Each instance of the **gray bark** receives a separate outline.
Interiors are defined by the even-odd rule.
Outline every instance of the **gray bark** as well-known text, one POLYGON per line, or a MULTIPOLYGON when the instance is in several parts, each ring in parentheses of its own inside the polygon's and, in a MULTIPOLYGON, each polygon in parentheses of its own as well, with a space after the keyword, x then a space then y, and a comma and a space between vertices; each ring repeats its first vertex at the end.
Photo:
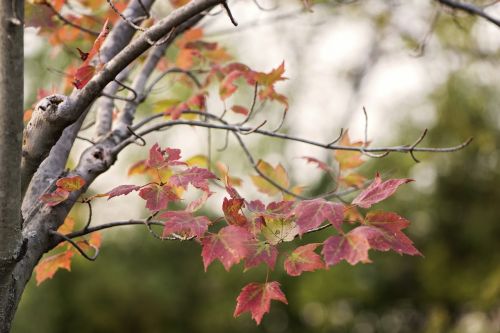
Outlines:
POLYGON ((17 261, 22 254, 21 219, 20 213, 21 195, 21 183, 19 171, 21 156, 21 142, 23 126, 23 27, 22 23, 23 17, 23 1, 17 0, 0 0, 0 166, 0 302, 0 332, 8 332, 15 308, 15 302, 10 302, 14 295, 10 277, 17 261))

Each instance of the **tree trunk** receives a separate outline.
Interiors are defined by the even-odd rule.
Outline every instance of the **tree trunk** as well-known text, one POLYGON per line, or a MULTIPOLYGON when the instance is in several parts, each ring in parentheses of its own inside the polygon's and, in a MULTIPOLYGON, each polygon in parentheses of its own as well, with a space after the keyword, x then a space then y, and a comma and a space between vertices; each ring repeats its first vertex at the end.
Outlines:
POLYGON ((21 217, 20 213, 21 199, 21 182, 20 175, 21 145, 23 126, 23 30, 24 2, 20 0, 0 0, 0 329, 1 333, 9 331, 17 303, 13 286, 13 271, 16 263, 22 255, 21 217))

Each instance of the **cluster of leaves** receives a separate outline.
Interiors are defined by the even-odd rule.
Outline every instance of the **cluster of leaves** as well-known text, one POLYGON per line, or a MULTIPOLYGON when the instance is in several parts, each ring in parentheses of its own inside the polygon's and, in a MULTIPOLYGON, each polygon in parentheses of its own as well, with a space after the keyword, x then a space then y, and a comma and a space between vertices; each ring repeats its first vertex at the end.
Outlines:
MULTIPOLYGON (((145 207, 152 213, 148 221, 154 217, 163 223, 162 237, 185 240, 194 239, 202 245, 201 253, 205 270, 215 261, 220 261, 226 270, 242 261, 246 270, 262 264, 274 270, 279 253, 279 244, 290 242, 306 234, 328 228, 334 232, 322 243, 311 243, 299 246, 290 253, 284 254, 284 270, 292 276, 333 266, 344 260, 352 265, 371 262, 368 255, 370 249, 381 251, 392 250, 400 254, 416 255, 420 254, 411 241, 402 231, 409 225, 409 221, 393 212, 372 211, 363 216, 357 208, 366 209, 392 195, 400 185, 410 182, 410 179, 392 179, 383 181, 377 173, 373 182, 355 197, 349 205, 325 200, 321 198, 299 201, 284 196, 281 200, 265 203, 260 200, 248 200, 242 197, 232 183, 226 169, 222 169, 221 180, 210 170, 182 162, 180 149, 168 148, 163 149, 157 143, 149 150, 149 157, 134 166, 134 172, 152 175, 152 181, 142 185, 120 185, 106 193, 95 196, 112 198, 136 192, 145 202, 145 207), (206 216, 198 215, 198 211, 213 193, 209 181, 222 181, 227 194, 222 203, 223 218, 212 221, 206 216), (170 210, 169 202, 180 202, 189 185, 202 192, 200 197, 187 204, 183 210, 170 210)), ((243 288, 237 299, 237 305, 234 316, 249 311, 258 324, 269 309, 271 300, 287 301, 277 281, 267 281, 263 283, 250 283, 243 288)), ((42 262, 43 271, 49 271, 44 276, 52 276, 55 268, 67 268, 74 252, 66 252, 48 261, 54 265, 42 262)), ((265 170, 284 187, 288 189, 288 178, 283 167, 279 165, 275 168, 266 165, 265 170)), ((263 184, 264 179, 253 177, 257 190, 272 196, 279 194, 263 184)), ((58 183, 69 183, 72 179, 63 177, 58 183)), ((345 157, 338 157, 339 161, 346 161, 345 157)), ((320 167, 324 167, 327 163, 321 162, 320 167)), ((351 160, 359 157, 352 155, 351 160)))
MULTIPOLYGON (((114 198, 135 193, 145 201, 145 207, 151 214, 144 222, 150 229, 152 220, 164 227, 160 238, 197 241, 201 246, 201 255, 205 271, 215 261, 219 261, 227 271, 242 261, 245 270, 261 265, 267 266, 269 272, 275 269, 281 244, 299 239, 304 243, 289 253, 283 253, 285 271, 292 276, 330 267, 344 260, 351 265, 370 262, 368 250, 388 251, 392 250, 400 254, 416 255, 420 254, 403 231, 410 222, 393 212, 363 211, 392 195, 403 184, 408 183, 411 179, 392 179, 383 181, 379 175, 348 204, 330 201, 321 198, 299 201, 295 199, 304 191, 302 186, 292 186, 285 168, 280 164, 274 166, 262 160, 257 163, 258 174, 250 177, 257 190, 272 198, 267 202, 245 198, 236 189, 242 181, 230 176, 226 167, 219 163, 213 171, 201 166, 200 160, 207 164, 205 158, 198 156, 182 162, 180 149, 160 147, 157 143, 150 148, 148 158, 138 162, 131 167, 128 174, 144 174, 150 176, 150 181, 142 185, 130 184, 119 185, 108 192, 83 200, 88 202, 100 197, 114 198), (199 211, 212 195, 213 182, 224 189, 221 218, 212 220, 199 211), (330 234, 322 243, 307 243, 304 235, 324 229, 331 230, 330 234), (185 201, 184 194, 191 186, 200 194, 196 199, 184 204, 184 209, 173 209, 185 201)), ((205 41, 202 29, 194 28, 183 34, 170 48, 158 68, 164 71, 176 69, 175 83, 183 87, 181 91, 173 89, 175 96, 164 96, 155 102, 155 110, 174 120, 183 117, 194 117, 188 111, 205 112, 209 87, 216 82, 218 86, 218 94, 226 109, 249 118, 257 100, 262 103, 270 101, 281 103, 286 114, 289 105, 286 96, 276 91, 275 85, 284 80, 285 63, 266 73, 254 70, 241 63, 235 62, 225 49, 214 42, 205 41), (244 86, 254 91, 254 101, 250 107, 233 103, 235 93, 244 86), (202 80, 193 79, 191 73, 198 73, 202 80)), ((288 303, 278 281, 268 281, 267 276, 264 282, 246 284, 238 296, 234 317, 249 311, 258 325, 269 310, 272 299, 288 303)), ((367 180, 355 170, 363 161, 359 152, 336 150, 333 155, 335 163, 324 162, 312 157, 303 157, 307 162, 312 163, 332 177, 338 188, 362 188, 367 180)), ((70 269, 71 260, 77 250, 99 250, 100 238, 96 232, 89 238, 59 245, 56 254, 43 259, 35 270, 38 283, 52 277, 59 268, 70 269)), ((94 43, 89 52, 78 50, 83 63, 75 65, 70 76, 73 84, 78 89, 82 89, 103 65, 99 58, 100 49, 109 31, 108 22, 113 22, 117 16, 103 14, 107 19, 97 37, 86 40, 94 43)), ((80 176, 62 178, 57 181, 55 190, 42 196, 41 200, 48 206, 55 206, 67 200, 71 192, 80 191, 86 183, 80 176)), ((56 13, 66 7, 66 1, 36 0, 32 3, 51 9, 48 19, 52 22, 58 19, 56 13)), ((347 132, 339 141, 344 146, 367 146, 368 142, 351 142, 347 132)), ((105 14, 102 0, 86 0, 88 6, 105 14)), ((58 231, 62 235, 70 234, 74 228, 73 220, 69 219, 58 231)), ((174 8, 186 4, 189 0, 170 0, 174 8)), ((86 15, 71 18, 75 24, 84 23, 86 15)), ((28 12, 28 21, 42 16, 28 12)), ((56 36, 65 39, 60 27, 56 36)), ((74 35, 66 38, 65 42, 75 41, 74 35)), ((313 1, 304 1, 308 9, 313 1)))

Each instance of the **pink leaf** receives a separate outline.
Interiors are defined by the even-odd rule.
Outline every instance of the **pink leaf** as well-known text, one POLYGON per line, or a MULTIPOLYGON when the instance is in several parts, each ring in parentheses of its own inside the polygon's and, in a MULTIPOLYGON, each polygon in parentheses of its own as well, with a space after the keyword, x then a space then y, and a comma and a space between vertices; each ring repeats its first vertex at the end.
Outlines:
POLYGON ((185 165, 187 164, 178 160, 181 158, 181 153, 180 149, 168 148, 168 147, 162 150, 158 143, 155 143, 150 149, 149 153, 149 157, 145 164, 149 167, 159 169, 169 166, 174 165, 185 165))
POLYGON ((301 246, 296 249, 285 259, 284 266, 287 273, 291 276, 298 276, 302 274, 302 272, 308 271, 312 271, 325 268, 325 264, 323 262, 320 255, 319 255, 313 251, 321 244, 314 243, 301 246))
POLYGON ((208 227, 211 223, 209 219, 205 216, 201 216, 195 217, 190 212, 180 211, 170 211, 160 215, 160 218, 165 219, 164 229, 163 232, 163 237, 168 236, 174 233, 181 234, 187 237, 191 237, 195 236, 199 238, 203 236, 208 229, 208 227))
POLYGON ((422 255, 414 246, 412 242, 401 230, 406 228, 409 224, 409 221, 393 212, 370 212, 366 217, 365 225, 356 228, 351 231, 364 235, 370 245, 370 247, 376 250, 383 251, 393 250, 400 254, 417 255, 422 255))
POLYGON ((325 220, 329 222, 339 231, 343 221, 343 205, 338 203, 329 202, 322 199, 315 199, 313 200, 308 200, 300 202, 295 209, 295 213, 297 217, 297 223, 300 235, 304 234, 304 233, 320 226, 325 220))
POLYGON ((46 204, 47 206, 52 207, 57 205, 64 201, 68 198, 70 193, 67 191, 61 188, 57 188, 54 192, 45 194, 40 197, 40 200, 46 204))
POLYGON ((332 236, 325 240, 322 252, 326 263, 329 266, 335 265, 342 260, 345 260, 352 265, 359 263, 357 262, 369 263, 368 251, 370 247, 366 238, 361 235, 349 233, 343 236, 332 236))
POLYGON ((145 200, 146 200, 146 208, 154 212, 167 208, 168 202, 178 200, 178 196, 173 192, 171 187, 167 185, 160 186, 156 184, 151 184, 139 190, 139 196, 145 200))
POLYGON ((391 179, 384 182, 383 183, 379 173, 377 173, 373 182, 364 190, 353 200, 352 204, 364 208, 369 208, 374 204, 379 202, 394 194, 400 185, 413 181, 413 179, 391 179))
POLYGON ((271 300, 277 300, 287 304, 287 300, 284 294, 280 288, 280 284, 275 281, 261 284, 257 283, 250 283, 243 288, 237 298, 237 305, 234 314, 234 318, 245 312, 249 311, 258 325, 260 323, 264 314, 269 312, 271 300))
POLYGON ((208 181, 210 179, 218 179, 215 175, 206 169, 197 167, 192 167, 170 177, 169 181, 171 185, 181 187, 185 189, 187 188, 188 184, 190 184, 195 187, 204 191, 209 192, 208 181))
POLYGON ((266 241, 261 241, 255 240, 248 245, 249 253, 245 259, 245 270, 263 263, 267 264, 270 269, 274 269, 274 268, 278 254, 277 248, 266 241))
POLYGON ((140 187, 141 186, 131 185, 119 185, 108 192, 106 193, 108 196, 108 200, 112 198, 117 196, 126 195, 130 193, 139 189, 140 187))
POLYGON ((249 251, 248 245, 253 238, 252 234, 249 231, 242 227, 231 225, 221 229, 217 234, 212 234, 202 239, 202 254, 205 271, 206 271, 208 266, 217 258, 224 266, 227 271, 235 264, 248 255, 249 251))

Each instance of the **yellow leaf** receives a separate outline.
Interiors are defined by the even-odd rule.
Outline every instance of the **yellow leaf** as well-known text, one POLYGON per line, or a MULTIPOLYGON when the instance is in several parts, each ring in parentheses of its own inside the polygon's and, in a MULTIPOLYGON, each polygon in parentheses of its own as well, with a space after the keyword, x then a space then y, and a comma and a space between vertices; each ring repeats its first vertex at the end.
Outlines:
MULTIPOLYGON (((261 172, 270 179, 283 188, 288 189, 289 185, 289 180, 286 171, 283 166, 279 163, 275 168, 268 163, 262 160, 260 160, 257 165, 260 172, 261 172)), ((281 193, 281 191, 267 180, 260 176, 251 176, 252 181, 259 191, 268 195, 273 196, 277 194, 281 193)))

